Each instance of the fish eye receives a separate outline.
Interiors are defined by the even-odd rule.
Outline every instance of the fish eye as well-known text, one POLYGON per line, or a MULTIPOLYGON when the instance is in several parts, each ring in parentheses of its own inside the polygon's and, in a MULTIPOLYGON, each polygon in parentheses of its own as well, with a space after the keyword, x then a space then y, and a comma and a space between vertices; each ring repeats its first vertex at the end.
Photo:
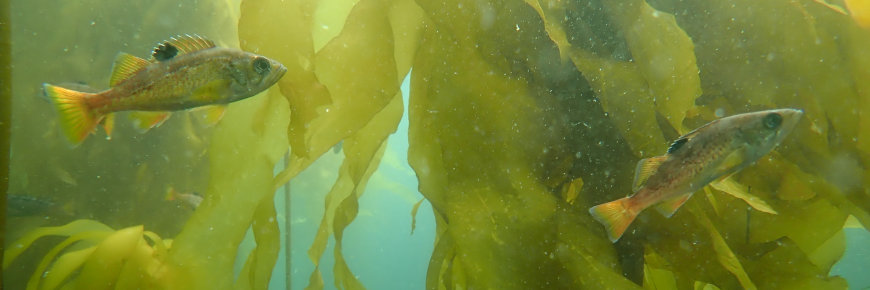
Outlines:
POLYGON ((764 126, 769 129, 775 129, 779 127, 781 125, 782 121, 782 117, 780 114, 776 113, 770 113, 764 117, 763 122, 764 126))
POLYGON ((256 72, 261 75, 264 75, 270 71, 271 67, 271 66, 268 60, 263 57, 256 57, 253 61, 253 67, 255 71, 256 72))

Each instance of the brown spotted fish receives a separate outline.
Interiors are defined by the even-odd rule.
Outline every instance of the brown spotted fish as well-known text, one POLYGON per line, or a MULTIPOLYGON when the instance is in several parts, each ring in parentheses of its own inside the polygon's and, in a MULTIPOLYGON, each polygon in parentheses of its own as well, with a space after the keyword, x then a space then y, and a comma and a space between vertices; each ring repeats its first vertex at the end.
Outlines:
POLYGON ((728 176, 753 163, 777 146, 794 128, 803 114, 800 109, 776 109, 735 115, 715 120, 690 132, 674 141, 665 155, 640 160, 636 168, 634 183, 634 194, 630 196, 589 208, 590 214, 605 227, 610 240, 616 242, 640 212, 653 205, 658 204, 660 212, 667 217, 672 216, 691 196, 695 192, 714 180, 728 176))
MULTIPOLYGON (((59 113, 61 126, 68 140, 74 144, 80 144, 101 122, 109 136, 113 127, 113 113, 121 111, 144 111, 130 114, 143 130, 160 124, 169 116, 169 112, 210 105, 223 105, 253 96, 275 84, 286 73, 286 68, 279 62, 259 55, 236 49, 216 47, 213 42, 199 36, 184 35, 172 38, 162 43, 153 50, 151 59, 147 60, 121 52, 116 58, 110 80, 110 89, 96 93, 81 92, 44 83, 44 91, 54 102, 59 113)), ((220 116, 223 106, 216 107, 213 114, 220 116)))

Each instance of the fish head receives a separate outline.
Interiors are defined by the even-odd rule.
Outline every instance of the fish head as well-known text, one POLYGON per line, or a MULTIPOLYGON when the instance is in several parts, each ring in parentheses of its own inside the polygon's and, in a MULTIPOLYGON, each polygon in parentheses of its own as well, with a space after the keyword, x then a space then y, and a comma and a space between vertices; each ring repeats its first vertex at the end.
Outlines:
POLYGON ((778 109, 755 112, 743 115, 742 124, 739 131, 743 140, 749 148, 748 153, 758 155, 753 157, 760 157, 770 151, 782 141, 795 127, 803 114, 803 110, 787 108, 788 109, 778 109))
POLYGON ((232 77, 230 87, 232 93, 228 101, 230 102, 239 100, 253 96, 267 89, 276 83, 286 72, 286 67, 278 61, 256 54, 243 51, 240 55, 232 59, 231 70, 232 77))

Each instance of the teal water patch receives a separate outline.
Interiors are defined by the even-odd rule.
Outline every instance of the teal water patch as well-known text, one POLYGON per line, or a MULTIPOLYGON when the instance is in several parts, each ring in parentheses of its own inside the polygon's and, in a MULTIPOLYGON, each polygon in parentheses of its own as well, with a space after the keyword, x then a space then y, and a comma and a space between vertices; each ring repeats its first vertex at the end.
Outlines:
POLYGON ((849 282, 849 289, 870 289, 870 275, 868 275, 868 269, 870 269, 870 232, 864 229, 858 228, 846 228, 845 231, 847 244, 845 252, 841 260, 831 268, 830 275, 838 275, 844 277, 849 282))

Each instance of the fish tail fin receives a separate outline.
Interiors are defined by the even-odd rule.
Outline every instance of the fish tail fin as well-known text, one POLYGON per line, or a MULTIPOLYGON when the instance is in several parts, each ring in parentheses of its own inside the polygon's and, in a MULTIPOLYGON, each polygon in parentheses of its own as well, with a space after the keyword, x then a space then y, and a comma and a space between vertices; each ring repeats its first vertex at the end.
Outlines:
POLYGON ((94 95, 94 94, 76 91, 45 83, 43 85, 45 93, 53 100, 59 113, 61 126, 68 140, 75 145, 80 144, 96 127, 102 118, 93 112, 86 102, 86 98, 94 95))
POLYGON ((637 212, 631 209, 630 199, 628 197, 595 206, 589 209, 590 214, 599 222, 605 226, 609 239, 614 243, 621 237, 628 227, 637 216, 637 212))
POLYGON ((177 199, 178 193, 172 186, 168 186, 167 189, 165 196, 165 200, 169 201, 173 201, 177 199))

